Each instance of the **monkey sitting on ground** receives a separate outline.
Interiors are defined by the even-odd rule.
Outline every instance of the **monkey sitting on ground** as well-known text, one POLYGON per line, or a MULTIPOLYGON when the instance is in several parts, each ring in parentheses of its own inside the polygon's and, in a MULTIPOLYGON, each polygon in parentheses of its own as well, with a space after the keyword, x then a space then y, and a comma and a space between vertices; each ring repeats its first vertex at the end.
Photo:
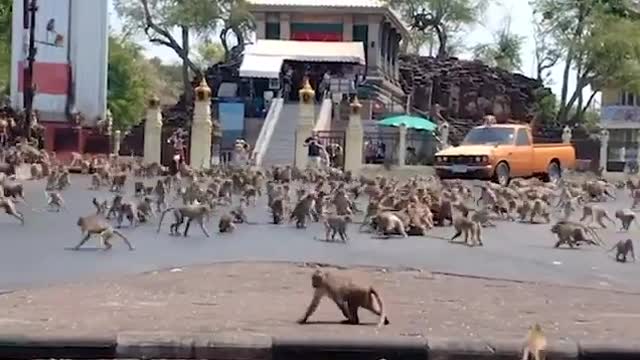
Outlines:
POLYGON ((530 357, 530 355, 533 356, 533 360, 544 360, 546 357, 545 353, 546 351, 547 343, 546 338, 544 334, 540 325, 536 323, 536 324, 531 327, 528 332, 527 337, 523 351, 522 360, 528 360, 530 357))
POLYGON ((64 190, 71 186, 70 179, 70 174, 67 170, 63 170, 59 175, 57 179, 57 184, 56 186, 57 190, 64 190))
POLYGON ((218 225, 219 231, 221 233, 231 233, 235 230, 236 226, 233 221, 232 217, 228 215, 225 214, 220 217, 218 225))
POLYGON ((362 286, 355 284, 351 278, 319 270, 316 270, 311 277, 311 283, 314 290, 313 297, 302 318, 298 320, 298 324, 304 324, 315 311, 320 303, 321 299, 326 296, 333 300, 347 320, 341 322, 348 324, 359 324, 358 309, 362 307, 372 312, 380 317, 377 326, 388 325, 390 322, 385 314, 383 302, 378 292, 371 286, 362 286))
POLYGON ((122 234, 116 230, 100 215, 89 215, 84 217, 80 217, 77 222, 77 226, 80 226, 81 234, 85 236, 76 246, 71 249, 77 250, 89 240, 92 235, 99 235, 101 239, 101 242, 104 247, 104 251, 113 248, 109 240, 115 235, 120 236, 131 251, 135 249, 134 248, 127 238, 122 234))
POLYGON ((45 194, 47 205, 49 209, 50 210, 58 212, 62 209, 65 209, 65 206, 64 201, 60 193, 53 191, 47 191, 45 190, 44 194, 45 194))
POLYGON ((24 220, 24 216, 21 212, 17 210, 14 202, 9 198, 4 197, 0 197, 0 209, 4 210, 5 213, 19 220, 23 226, 25 222, 24 220))
POLYGON ((546 223, 550 223, 551 219, 550 218, 550 213, 548 209, 548 204, 544 200, 540 199, 534 199, 530 215, 530 222, 534 224, 536 216, 543 218, 546 223))
POLYGON ((170 227, 170 235, 178 235, 180 226, 183 224, 186 217, 187 221, 183 235, 186 237, 192 221, 197 221, 206 237, 210 237, 209 233, 204 225, 206 219, 208 221, 211 210, 208 205, 185 205, 187 206, 173 208, 169 208, 163 211, 159 222, 157 232, 160 231, 162 222, 165 215, 169 212, 173 212, 175 222, 170 227))
POLYGON ((482 247, 483 245, 481 238, 481 224, 465 217, 459 216, 454 218, 453 225, 455 230, 455 234, 453 236, 449 241, 452 242, 461 235, 464 234, 464 240, 466 245, 473 246, 477 245, 482 247), (471 238, 471 243, 469 242, 469 238, 471 238))
POLYGON ((327 242, 331 241, 335 241, 336 233, 340 236, 342 242, 346 243, 349 238, 347 232, 348 224, 353 221, 350 215, 329 215, 324 219, 325 233, 326 231, 325 238, 327 242))
POLYGON ((153 202, 152 199, 146 196, 137 204, 137 213, 138 219, 141 223, 145 223, 155 216, 152 205, 153 202))
POLYGON ((635 263, 635 258, 633 242, 630 238, 626 240, 621 240, 616 243, 609 251, 610 252, 616 249, 616 261, 624 263, 627 261, 627 254, 631 254, 632 259, 635 263))
POLYGON ((617 210, 615 213, 615 218, 619 219, 621 223, 621 230, 628 231, 631 224, 635 219, 636 221, 636 216, 634 212, 632 210, 628 209, 623 209, 621 210, 617 210))

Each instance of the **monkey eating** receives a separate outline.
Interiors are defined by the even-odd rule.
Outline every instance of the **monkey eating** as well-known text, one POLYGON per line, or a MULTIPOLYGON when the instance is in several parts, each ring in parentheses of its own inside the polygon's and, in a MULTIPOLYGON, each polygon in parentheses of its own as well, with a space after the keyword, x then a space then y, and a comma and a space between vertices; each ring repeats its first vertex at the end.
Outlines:
POLYGON ((633 242, 630 238, 626 240, 621 240, 616 243, 608 252, 616 250, 616 261, 623 263, 627 262, 627 255, 630 254, 633 261, 635 262, 635 258, 633 242))
POLYGON ((358 310, 361 306, 379 316, 378 326, 387 325, 390 323, 384 311, 383 302, 378 292, 371 286, 361 286, 354 283, 352 279, 346 276, 342 276, 320 270, 316 270, 311 277, 311 283, 314 290, 313 297, 302 318, 298 320, 298 324, 304 324, 315 311, 320 303, 321 299, 326 296, 333 300, 347 320, 341 322, 347 324, 359 324, 358 310))

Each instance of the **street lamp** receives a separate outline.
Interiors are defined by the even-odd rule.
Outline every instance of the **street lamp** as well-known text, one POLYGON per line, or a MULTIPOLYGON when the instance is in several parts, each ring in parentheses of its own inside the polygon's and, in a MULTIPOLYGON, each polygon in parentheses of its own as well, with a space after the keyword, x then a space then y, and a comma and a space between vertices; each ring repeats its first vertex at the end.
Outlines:
POLYGON ((30 15, 30 19, 29 24, 30 28, 29 34, 28 55, 27 59, 28 65, 27 76, 25 77, 26 81, 24 88, 24 106, 25 112, 24 130, 27 141, 31 139, 31 127, 34 95, 35 95, 33 78, 35 58, 37 51, 35 44, 35 31, 36 13, 38 9, 37 0, 31 0, 27 10, 30 15))

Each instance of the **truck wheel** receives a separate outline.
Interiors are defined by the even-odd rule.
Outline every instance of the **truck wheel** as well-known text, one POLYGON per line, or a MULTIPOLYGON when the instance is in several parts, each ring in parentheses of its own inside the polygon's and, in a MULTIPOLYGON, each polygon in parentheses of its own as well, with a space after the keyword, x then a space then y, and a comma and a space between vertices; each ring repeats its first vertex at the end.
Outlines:
POLYGON ((561 179, 561 169, 558 163, 559 162, 553 161, 548 166, 546 177, 547 182, 556 183, 561 179))
POLYGON ((497 166, 494 173, 494 180, 499 184, 503 186, 507 186, 509 182, 510 178, 510 170, 508 165, 504 162, 500 162, 497 166))

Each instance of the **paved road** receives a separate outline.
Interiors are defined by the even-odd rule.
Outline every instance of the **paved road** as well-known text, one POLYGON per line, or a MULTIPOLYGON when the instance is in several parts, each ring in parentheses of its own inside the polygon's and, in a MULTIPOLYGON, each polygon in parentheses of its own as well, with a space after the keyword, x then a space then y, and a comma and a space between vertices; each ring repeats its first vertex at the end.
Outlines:
MULTIPOLYGON (((640 290, 639 265, 617 263, 600 248, 588 248, 577 250, 552 249, 554 240, 547 225, 531 225, 501 222, 497 228, 484 230, 484 248, 472 248, 450 244, 441 238, 452 235, 452 228, 438 228, 431 232, 432 237, 412 237, 408 239, 373 239, 370 234, 359 234, 352 230, 352 241, 347 245, 326 243, 314 240, 314 236, 323 236, 319 224, 314 224, 307 230, 297 230, 291 225, 268 225, 267 213, 263 205, 256 208, 250 219, 265 225, 243 225, 232 235, 219 235, 214 232, 215 220, 208 225, 214 236, 206 239, 198 227, 193 227, 189 238, 168 236, 168 225, 157 235, 155 225, 143 225, 135 230, 123 229, 138 249, 130 253, 121 243, 116 242, 113 252, 104 252, 93 249, 77 252, 64 249, 76 244, 80 237, 76 223, 77 217, 94 211, 89 199, 96 195, 106 197, 111 195, 86 190, 88 183, 86 178, 76 176, 72 179, 74 187, 64 193, 69 209, 67 213, 52 213, 41 210, 44 205, 43 182, 26 182, 28 207, 21 205, 27 217, 27 224, 24 228, 12 218, 0 214, 0 242, 3 246, 0 256, 0 289, 8 289, 68 281, 89 279, 98 275, 115 275, 135 273, 166 267, 234 260, 254 260, 313 261, 346 265, 350 264, 417 267, 430 270, 525 280, 556 282, 585 286, 600 286, 640 290)), ((607 230, 600 235, 611 243, 630 235, 607 230)), ((629 206, 628 200, 605 205, 610 208, 629 206)))

